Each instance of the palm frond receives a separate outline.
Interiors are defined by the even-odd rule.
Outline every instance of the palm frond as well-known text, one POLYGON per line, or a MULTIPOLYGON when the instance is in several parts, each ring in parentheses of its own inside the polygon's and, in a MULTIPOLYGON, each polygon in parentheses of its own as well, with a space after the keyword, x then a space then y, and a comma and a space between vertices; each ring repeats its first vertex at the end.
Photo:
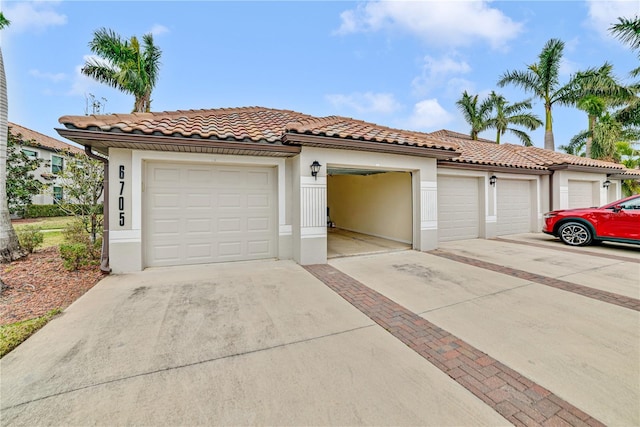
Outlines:
POLYGON ((529 135, 525 132, 517 129, 511 128, 507 128, 506 130, 513 134, 519 139, 520 139, 524 146, 530 147, 534 145, 533 144, 529 135))
POLYGON ((637 16, 632 19, 620 17, 618 19, 618 23, 612 25, 609 29, 615 37, 619 39, 622 42, 629 45, 634 50, 640 50, 640 17, 637 16))
POLYGON ((537 73, 539 77, 541 85, 545 88, 545 92, 551 92, 555 86, 559 83, 559 70, 564 48, 564 42, 558 39, 549 39, 540 54, 539 59, 537 73))

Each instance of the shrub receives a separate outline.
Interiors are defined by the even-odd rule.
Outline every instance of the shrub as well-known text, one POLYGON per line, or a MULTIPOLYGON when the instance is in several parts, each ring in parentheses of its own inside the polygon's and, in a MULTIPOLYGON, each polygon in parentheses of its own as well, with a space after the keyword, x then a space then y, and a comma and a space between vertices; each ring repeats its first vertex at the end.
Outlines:
POLYGON ((78 243, 71 244, 60 244, 60 253, 63 260, 63 264, 66 269, 70 271, 78 270, 80 267, 89 263, 89 256, 86 244, 78 243))
POLYGON ((33 253, 35 249, 43 243, 44 239, 44 235, 42 232, 41 228, 37 226, 28 225, 16 231, 17 236, 19 240, 21 247, 30 253, 33 253))
POLYGON ((65 242, 72 244, 81 244, 85 246, 89 260, 99 260, 101 255, 102 237, 99 237, 96 241, 92 243, 89 235, 81 219, 77 218, 70 222, 63 232, 65 242))
POLYGON ((27 206, 24 213, 24 217, 27 218, 53 217, 60 216, 66 216, 69 214, 62 210, 58 205, 54 204, 48 205, 31 205, 27 206))

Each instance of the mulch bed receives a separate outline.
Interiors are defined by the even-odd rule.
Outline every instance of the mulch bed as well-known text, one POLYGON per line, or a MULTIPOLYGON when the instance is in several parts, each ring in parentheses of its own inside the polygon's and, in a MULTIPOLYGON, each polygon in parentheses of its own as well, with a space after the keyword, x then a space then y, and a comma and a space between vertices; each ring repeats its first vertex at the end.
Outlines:
POLYGON ((0 295, 0 325, 10 324, 19 321, 41 316, 53 309, 67 307, 97 283, 104 275, 97 266, 86 266, 76 271, 67 271, 63 266, 58 247, 50 247, 36 252, 9 264, 0 264, 0 275, 6 286, 0 295))

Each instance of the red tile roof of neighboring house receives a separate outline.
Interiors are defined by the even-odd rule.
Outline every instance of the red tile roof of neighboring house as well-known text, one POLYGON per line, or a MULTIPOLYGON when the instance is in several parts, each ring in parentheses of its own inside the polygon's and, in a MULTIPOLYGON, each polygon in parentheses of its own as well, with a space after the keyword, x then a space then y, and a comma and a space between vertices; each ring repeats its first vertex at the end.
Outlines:
POLYGON ((146 113, 117 114, 96 116, 64 116, 59 119, 60 123, 71 129, 77 129, 192 138, 278 143, 286 133, 295 133, 385 143, 444 149, 455 151, 455 145, 444 143, 425 134, 390 128, 349 118, 334 116, 320 118, 288 110, 269 109, 261 107, 222 108, 220 109, 146 113))
POLYGON ((77 154, 84 153, 82 149, 64 142, 24 127, 15 123, 9 122, 8 125, 12 134, 16 137, 19 133, 22 137, 22 142, 26 145, 48 149, 52 151, 61 151, 68 150, 73 153, 77 154))
POLYGON ((581 157, 535 147, 528 147, 511 144, 497 144, 493 141, 485 139, 472 140, 469 135, 446 130, 441 130, 428 134, 453 144, 457 143, 461 155, 449 161, 461 163, 533 169, 547 169, 552 166, 566 165, 616 169, 624 169, 624 166, 616 163, 581 157))

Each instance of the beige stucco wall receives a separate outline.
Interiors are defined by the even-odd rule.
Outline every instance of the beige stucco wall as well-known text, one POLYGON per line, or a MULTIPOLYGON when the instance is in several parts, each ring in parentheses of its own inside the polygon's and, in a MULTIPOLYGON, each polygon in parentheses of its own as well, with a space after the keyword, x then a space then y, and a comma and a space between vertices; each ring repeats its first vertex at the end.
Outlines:
POLYGON ((406 172, 391 172, 364 176, 356 175, 344 175, 328 176, 327 181, 327 199, 331 220, 340 228, 386 238, 407 243, 412 243, 413 223, 411 174, 406 172))

